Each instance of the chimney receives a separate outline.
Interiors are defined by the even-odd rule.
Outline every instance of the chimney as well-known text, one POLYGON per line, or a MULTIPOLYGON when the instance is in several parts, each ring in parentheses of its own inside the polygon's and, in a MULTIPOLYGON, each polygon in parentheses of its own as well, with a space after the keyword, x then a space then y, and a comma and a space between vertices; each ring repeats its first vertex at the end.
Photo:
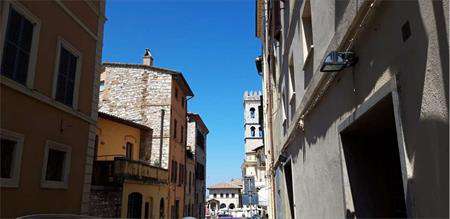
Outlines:
POLYGON ((147 47, 145 50, 145 53, 143 57, 143 65, 149 66, 153 66, 153 60, 154 60, 151 54, 149 49, 147 47))

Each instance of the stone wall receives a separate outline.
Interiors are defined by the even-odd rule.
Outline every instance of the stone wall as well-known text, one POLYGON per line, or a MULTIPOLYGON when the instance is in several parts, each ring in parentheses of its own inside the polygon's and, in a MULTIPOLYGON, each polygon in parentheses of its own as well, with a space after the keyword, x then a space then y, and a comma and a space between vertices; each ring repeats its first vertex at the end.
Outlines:
POLYGON ((122 192, 121 188, 110 189, 102 187, 97 188, 93 186, 89 198, 89 215, 97 217, 116 218, 120 217, 122 198, 122 192))
POLYGON ((150 159, 151 163, 155 164, 159 163, 161 119, 161 110, 165 109, 163 135, 163 144, 162 167, 168 169, 168 162, 171 113, 171 98, 172 74, 161 72, 156 69, 149 67, 144 67, 141 65, 128 65, 104 63, 105 70, 103 74, 105 89, 100 92, 99 111, 104 112, 126 119, 148 126, 153 129, 152 149, 150 159))

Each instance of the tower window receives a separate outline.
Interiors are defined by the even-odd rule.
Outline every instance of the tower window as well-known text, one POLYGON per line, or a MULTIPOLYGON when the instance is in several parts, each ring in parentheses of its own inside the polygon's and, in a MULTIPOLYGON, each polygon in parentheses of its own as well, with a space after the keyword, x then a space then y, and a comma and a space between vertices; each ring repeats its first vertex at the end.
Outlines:
POLYGON ((253 108, 250 108, 250 118, 255 118, 255 108, 251 107, 253 108))
POLYGON ((263 131, 262 127, 259 127, 259 137, 263 137, 263 131))
POLYGON ((252 126, 250 129, 251 137, 255 137, 255 127, 252 126))

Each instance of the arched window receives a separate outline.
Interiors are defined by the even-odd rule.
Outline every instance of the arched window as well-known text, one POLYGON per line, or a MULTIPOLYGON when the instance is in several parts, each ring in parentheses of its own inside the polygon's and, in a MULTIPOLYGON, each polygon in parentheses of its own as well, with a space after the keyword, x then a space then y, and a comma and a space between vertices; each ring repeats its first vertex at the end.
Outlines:
POLYGON ((135 192, 134 192, 128 195, 128 203, 127 214, 127 218, 141 218, 142 199, 142 194, 135 192))
POLYGON ((220 204, 220 209, 226 208, 226 204, 225 203, 221 203, 223 204, 220 204))
POLYGON ((262 127, 259 127, 259 137, 263 137, 263 131, 262 127))
POLYGON ((164 210, 165 206, 164 208, 164 198, 161 198, 160 201, 160 212, 159 214, 161 219, 165 217, 164 210))
POLYGON ((230 203, 232 204, 229 204, 229 209, 234 209, 235 207, 234 203, 230 203))
POLYGON ((250 118, 255 118, 255 108, 251 107, 253 108, 250 108, 250 118))
POLYGON ((252 126, 250 129, 250 131, 251 137, 255 137, 255 127, 252 126))

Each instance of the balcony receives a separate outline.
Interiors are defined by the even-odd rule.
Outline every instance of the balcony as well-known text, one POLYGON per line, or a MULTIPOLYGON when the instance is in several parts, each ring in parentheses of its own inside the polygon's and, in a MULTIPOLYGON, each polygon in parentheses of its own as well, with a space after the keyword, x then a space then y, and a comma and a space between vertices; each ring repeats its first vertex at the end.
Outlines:
POLYGON ((134 160, 130 160, 123 156, 119 155, 113 157, 108 160, 95 160, 94 163, 92 179, 92 185, 101 186, 121 186, 124 180, 139 181, 145 184, 166 184, 168 177, 168 171, 164 169, 158 167, 152 166, 146 162, 142 161, 134 160))

